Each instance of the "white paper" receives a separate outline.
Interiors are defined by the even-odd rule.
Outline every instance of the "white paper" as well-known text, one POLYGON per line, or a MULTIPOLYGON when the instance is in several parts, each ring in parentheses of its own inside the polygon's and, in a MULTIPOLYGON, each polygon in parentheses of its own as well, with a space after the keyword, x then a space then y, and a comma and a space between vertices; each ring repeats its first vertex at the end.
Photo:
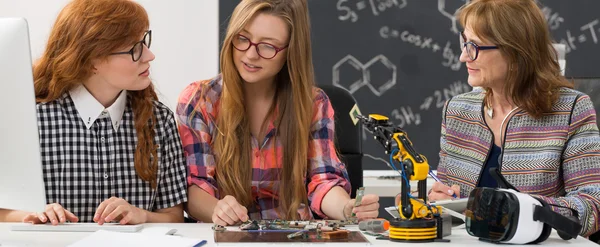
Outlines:
POLYGON ((448 214, 449 214, 453 217, 458 218, 466 222, 466 216, 463 214, 452 210, 447 208, 443 208, 442 211, 443 212, 448 212, 448 214))
POLYGON ((98 247, 102 246, 121 247, 140 246, 151 247, 155 246, 188 247, 192 247, 203 240, 201 240, 168 235, 156 236, 152 236, 147 234, 137 233, 125 233, 100 230, 88 236, 69 246, 70 247, 98 247))
POLYGON ((392 207, 386 207, 385 210, 391 215, 395 218, 400 218, 399 211, 398 212, 398 207, 394 206, 390 206, 392 207))

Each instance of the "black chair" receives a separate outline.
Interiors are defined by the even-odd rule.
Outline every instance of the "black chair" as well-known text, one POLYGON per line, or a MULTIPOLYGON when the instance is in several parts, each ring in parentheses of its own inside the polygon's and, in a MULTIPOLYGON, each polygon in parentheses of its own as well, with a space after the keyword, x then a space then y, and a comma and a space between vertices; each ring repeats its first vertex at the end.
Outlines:
POLYGON ((592 101, 597 114, 599 114, 600 108, 600 78, 568 78, 568 80, 573 82, 575 89, 588 95, 592 101))
POLYGON ((355 198, 357 189, 363 186, 363 175, 362 160, 363 156, 361 140, 361 136, 362 132, 360 124, 354 125, 349 113, 356 103, 356 101, 350 92, 343 88, 331 85, 319 86, 328 96, 335 113, 335 142, 341 161, 345 164, 351 184, 352 189, 350 197, 355 198))
MULTIPOLYGON (((568 80, 573 82, 575 89, 584 93, 588 95, 592 101, 597 114, 599 114, 600 108, 600 78, 568 78, 568 80)), ((600 243, 600 231, 593 234, 588 238, 595 243, 600 243)))
POLYGON ((589 240, 595 243, 600 244, 600 232, 597 232, 589 236, 589 240))

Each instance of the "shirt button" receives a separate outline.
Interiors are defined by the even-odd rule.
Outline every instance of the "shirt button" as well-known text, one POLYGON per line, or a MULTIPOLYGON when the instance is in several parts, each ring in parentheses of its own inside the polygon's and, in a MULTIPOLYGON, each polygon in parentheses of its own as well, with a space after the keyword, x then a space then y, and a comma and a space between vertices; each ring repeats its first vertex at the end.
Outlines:
POLYGON ((106 109, 105 111, 104 109, 102 112, 102 115, 106 115, 107 113, 106 109))
POLYGON ((104 179, 108 179, 109 175, 106 173, 104 173, 104 177, 103 175, 104 179))
POLYGON ((255 156, 258 157, 260 156, 260 152, 259 151, 255 151, 255 156))
POLYGON ((103 137, 100 138, 101 142, 101 143, 105 143, 105 138, 103 137))

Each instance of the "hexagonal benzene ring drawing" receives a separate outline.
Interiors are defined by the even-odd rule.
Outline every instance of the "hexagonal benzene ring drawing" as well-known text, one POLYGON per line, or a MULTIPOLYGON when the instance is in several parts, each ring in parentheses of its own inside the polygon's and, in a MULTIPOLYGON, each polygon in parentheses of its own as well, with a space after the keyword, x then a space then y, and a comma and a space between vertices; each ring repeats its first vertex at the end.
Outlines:
POLYGON ((332 78, 333 80, 333 85, 345 88, 352 93, 356 92, 360 88, 365 85, 364 74, 364 65, 354 57, 350 55, 348 55, 342 59, 334 65, 332 70, 333 72, 332 78), (342 80, 342 74, 347 74, 353 72, 358 72, 358 76, 353 80, 342 80), (347 71, 350 69, 355 71, 347 71), (345 71, 348 73, 343 73, 345 71))
POLYGON ((332 73, 333 85, 345 88, 352 94, 362 87, 367 86, 376 96, 380 96, 393 87, 396 83, 397 67, 388 59, 383 55, 378 55, 365 64, 364 65, 354 57, 351 55, 347 55, 333 66, 332 73), (385 74, 387 74, 387 79, 381 81, 373 84, 371 77, 371 73, 370 68, 377 68, 375 67, 383 68, 385 74), (359 71, 361 73, 353 76, 355 77, 349 76, 354 79, 344 80, 342 75, 359 71))
POLYGON ((396 77, 397 69, 395 65, 386 57, 382 55, 378 55, 368 62, 365 66, 365 78, 366 84, 369 88, 375 95, 380 96, 384 94, 388 90, 392 88, 396 83, 396 77), (388 76, 382 78, 388 78, 378 82, 371 78, 371 72, 376 69, 383 69, 382 73, 377 73, 378 75, 382 74, 388 76), (379 66, 381 68, 375 68, 379 66))
MULTIPOLYGON (((438 0, 438 9, 441 14, 450 19, 452 23, 452 27, 449 29, 456 34, 459 34, 457 19, 455 15, 459 8, 455 9, 452 13, 446 10, 446 2, 449 0, 438 0)), ((451 0, 454 1, 458 1, 463 2, 465 3, 461 3, 461 6, 466 3, 469 3, 470 0, 451 0)))

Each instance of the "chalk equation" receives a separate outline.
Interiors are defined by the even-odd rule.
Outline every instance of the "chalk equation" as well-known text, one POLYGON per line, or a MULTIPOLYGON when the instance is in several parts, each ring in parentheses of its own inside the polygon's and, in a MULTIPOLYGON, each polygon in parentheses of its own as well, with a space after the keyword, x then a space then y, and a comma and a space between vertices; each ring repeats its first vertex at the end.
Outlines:
POLYGON ((402 106, 398 109, 393 109, 390 115, 396 125, 402 128, 403 128, 409 125, 413 125, 417 126, 421 124, 422 122, 421 116, 419 112, 414 113, 411 106, 402 106))
MULTIPOLYGON (((402 106, 397 109, 393 109, 389 116, 391 121, 397 126, 401 128, 412 125, 417 126, 421 124, 422 120, 420 112, 413 110, 411 106, 402 106)), ((362 132, 363 130, 362 139, 366 141, 368 136, 369 136, 367 128, 363 126, 362 132)))
POLYGON ((596 19, 579 27, 579 30, 575 30, 575 31, 567 29, 565 32, 566 37, 560 38, 560 43, 565 44, 566 46, 566 52, 567 54, 578 49, 578 45, 590 42, 594 44, 598 44, 598 32, 600 32, 600 19, 596 19), (580 33, 575 33, 578 31, 580 33))
MULTIPOLYGON (((582 25, 578 28, 570 29, 567 28, 562 35, 557 36, 555 32, 553 36, 558 41, 566 46, 565 50, 567 54, 578 49, 578 45, 588 43, 598 44, 598 32, 600 32, 600 19, 594 19, 582 25)), ((547 6, 541 6, 542 13, 543 13, 547 22, 548 26, 551 31, 555 31, 561 27, 561 24, 565 23, 565 18, 558 12, 554 10, 547 6)))
MULTIPOLYGON (((414 34, 406 30, 401 31, 393 29, 388 26, 381 27, 379 32, 380 36, 384 39, 399 39, 406 43, 412 44, 417 47, 422 49, 429 50, 434 53, 442 51, 442 65, 449 68, 454 71, 459 71, 462 65, 460 61, 460 52, 456 52, 452 49, 451 42, 447 41, 443 48, 432 38, 424 36, 418 34, 414 34)), ((458 34, 457 39, 458 41, 458 34)))
POLYGON ((333 85, 345 88, 353 94, 359 89, 365 86, 369 88, 375 96, 380 96, 390 89, 396 84, 397 72, 397 67, 388 58, 383 55, 376 56, 365 64, 362 63, 352 55, 347 55, 334 65, 332 71, 332 77, 333 85), (376 71, 377 78, 371 78, 372 71, 376 71))
POLYGON ((426 37, 419 35, 413 34, 406 30, 401 32, 397 30, 392 29, 388 26, 382 26, 379 33, 382 38, 387 39, 394 38, 398 38, 405 42, 410 43, 420 48, 425 49, 431 49, 432 52, 438 52, 441 48, 437 42, 433 41, 433 38, 426 37))
POLYGON ((356 1, 344 0, 338 0, 336 7, 339 12, 338 18, 340 21, 344 21, 357 22, 359 19, 359 13, 364 12, 370 12, 374 16, 378 16, 383 13, 393 9, 404 9, 407 5, 407 0, 360 0, 356 1))
MULTIPOLYGON (((413 110, 411 106, 402 106, 397 109, 393 109, 389 116, 393 123, 397 126, 401 128, 411 125, 419 126, 422 122, 421 114, 413 110)), ((363 126, 362 131, 363 131, 362 136, 363 141, 366 141, 368 136, 370 136, 367 128, 363 126)))
POLYGON ((429 110, 433 105, 437 109, 442 108, 446 101, 457 95, 464 93, 471 92, 472 88, 469 84, 459 81, 457 81, 452 83, 446 88, 439 90, 434 91, 433 95, 427 96, 423 102, 420 106, 420 110, 429 110))
POLYGON ((555 30, 559 28, 561 24, 565 21, 563 17, 557 12, 553 12, 553 10, 547 6, 543 6, 541 9, 543 14, 544 14, 546 20, 549 28, 551 29, 549 30, 555 30))
POLYGON ((465 82, 457 81, 450 84, 445 88, 436 90, 430 95, 424 98, 418 109, 413 109, 412 106, 402 106, 391 111, 390 118, 401 128, 412 125, 417 126, 423 123, 421 112, 433 109, 441 109, 445 104, 445 102, 455 96, 472 91, 472 87, 465 82))

